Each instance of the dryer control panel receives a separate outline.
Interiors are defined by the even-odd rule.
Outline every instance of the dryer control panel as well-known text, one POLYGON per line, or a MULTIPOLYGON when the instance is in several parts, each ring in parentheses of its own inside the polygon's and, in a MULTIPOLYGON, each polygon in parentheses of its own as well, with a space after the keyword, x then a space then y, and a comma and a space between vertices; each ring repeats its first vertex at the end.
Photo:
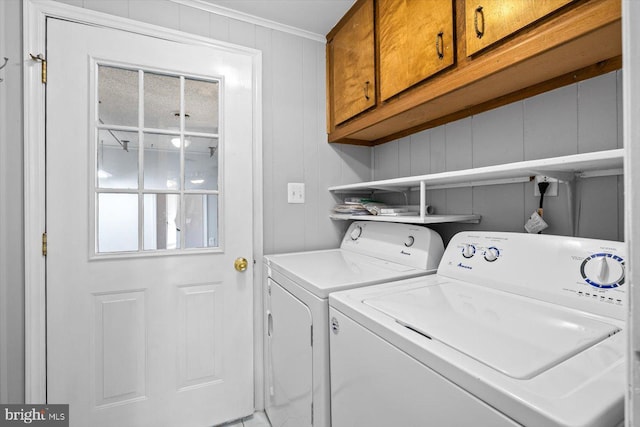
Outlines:
POLYGON ((558 303, 579 309, 624 320, 627 301, 625 278, 625 246, 623 242, 534 234, 491 232, 462 232, 453 237, 446 249, 438 269, 439 275, 494 288, 554 303, 558 303))
POLYGON ((443 242, 439 234, 425 226, 406 224, 363 221, 357 221, 352 223, 342 239, 341 249, 379 258, 419 269, 433 270, 437 268, 444 250, 443 242))

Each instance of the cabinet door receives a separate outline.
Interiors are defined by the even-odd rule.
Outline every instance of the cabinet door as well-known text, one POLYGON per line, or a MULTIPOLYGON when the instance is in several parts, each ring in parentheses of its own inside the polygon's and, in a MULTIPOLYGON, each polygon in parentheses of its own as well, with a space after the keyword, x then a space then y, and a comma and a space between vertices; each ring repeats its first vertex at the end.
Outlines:
POLYGON ((574 0, 465 0, 466 34, 466 52, 469 56, 545 16, 574 0))
POLYGON ((375 105, 375 68, 373 0, 368 0, 357 4, 344 24, 328 43, 329 67, 329 87, 333 109, 333 123, 338 124, 358 114, 375 105))
POLYGON ((454 47, 453 36, 454 30, 452 0, 378 0, 378 38, 380 65, 380 99, 385 100, 454 63, 454 47))

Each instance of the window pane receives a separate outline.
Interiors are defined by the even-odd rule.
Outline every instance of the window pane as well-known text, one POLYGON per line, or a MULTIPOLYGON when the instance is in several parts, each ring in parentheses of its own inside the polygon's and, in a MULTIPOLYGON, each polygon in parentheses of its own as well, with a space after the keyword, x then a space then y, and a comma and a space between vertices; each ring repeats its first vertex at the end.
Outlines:
POLYGON ((138 251, 138 196, 134 194, 103 193, 98 195, 98 233, 97 250, 100 253, 111 252, 138 251))
POLYGON ((185 195, 185 248, 196 248, 219 247, 218 234, 218 195, 185 195))
POLYGON ((180 138, 176 136, 146 133, 144 137, 144 189, 160 189, 177 190, 180 186, 180 138))
POLYGON ((127 132, 111 130, 100 130, 98 133, 97 156, 97 176, 98 188, 136 189, 138 186, 138 160, 139 144, 137 132, 127 132))
POLYGON ((144 194, 144 250, 175 249, 180 248, 180 204, 178 194, 144 194))
POLYGON ((180 105, 180 78, 178 77, 145 73, 144 78, 144 127, 148 128, 167 129, 179 130, 180 123, 179 119, 180 105))
POLYGON ((100 123, 112 125, 134 126, 138 126, 138 71, 129 70, 105 66, 98 66, 98 117, 100 123))
POLYGON ((189 190, 197 189, 210 190, 218 190, 218 138, 185 137, 185 187, 189 190))
POLYGON ((218 95, 219 83, 215 82, 185 79, 185 112, 187 116, 185 123, 185 129, 192 132, 211 133, 218 133, 218 95))

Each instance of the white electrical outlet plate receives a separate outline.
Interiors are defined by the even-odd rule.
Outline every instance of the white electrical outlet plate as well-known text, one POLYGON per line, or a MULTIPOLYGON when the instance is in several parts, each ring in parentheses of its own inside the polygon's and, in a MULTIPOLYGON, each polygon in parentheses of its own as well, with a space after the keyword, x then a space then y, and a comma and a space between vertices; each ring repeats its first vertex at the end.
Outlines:
POLYGON ((300 204, 305 202, 305 187, 304 183, 288 183, 287 189, 288 199, 288 203, 293 204, 300 204))
POLYGON ((558 195, 558 180, 550 177, 539 175, 535 176, 534 189, 534 196, 540 197, 540 194, 538 184, 540 182, 548 182, 550 184, 545 193, 545 197, 549 197, 549 196, 553 197, 558 195))

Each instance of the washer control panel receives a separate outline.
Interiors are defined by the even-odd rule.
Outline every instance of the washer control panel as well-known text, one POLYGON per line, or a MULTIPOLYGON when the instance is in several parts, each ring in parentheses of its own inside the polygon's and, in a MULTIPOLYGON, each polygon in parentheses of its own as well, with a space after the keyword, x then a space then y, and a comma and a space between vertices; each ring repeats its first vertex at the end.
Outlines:
POLYGON ((438 269, 439 275, 494 288, 576 308, 624 319, 624 308, 627 303, 625 279, 625 246, 622 242, 537 234, 490 232, 462 232, 451 238, 438 269))
POLYGON ((462 245, 462 256, 467 259, 469 259, 479 254, 482 256, 485 261, 489 262, 493 262, 497 260, 501 255, 500 248, 495 246, 481 247, 483 246, 478 247, 477 244, 468 243, 462 245))

